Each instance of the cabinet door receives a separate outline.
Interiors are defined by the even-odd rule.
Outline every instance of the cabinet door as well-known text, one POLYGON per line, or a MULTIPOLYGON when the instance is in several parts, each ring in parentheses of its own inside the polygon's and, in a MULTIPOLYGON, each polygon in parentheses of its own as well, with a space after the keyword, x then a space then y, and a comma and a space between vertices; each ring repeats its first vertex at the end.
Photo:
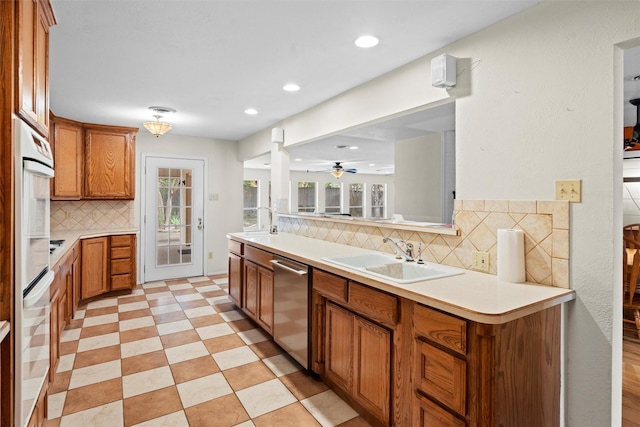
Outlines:
POLYGON ((351 392, 352 388, 353 373, 354 349, 353 339, 354 315, 348 311, 328 302, 326 305, 325 350, 326 354, 325 359, 325 374, 327 378, 335 384, 347 391, 351 392))
POLYGON ((108 289, 108 237, 101 237, 99 238, 86 239, 82 241, 82 271, 81 298, 84 299, 105 293, 108 289))
POLYGON ((273 331, 274 309, 274 296, 273 292, 274 288, 274 277, 272 271, 262 267, 258 267, 259 285, 259 290, 258 301, 259 301, 257 322, 271 335, 273 331))
POLYGON ((356 315, 355 319, 354 338, 355 349, 354 354, 355 358, 354 387, 353 391, 355 399, 373 415, 387 425, 390 417, 391 353, 391 332, 356 315))
POLYGON ((75 317, 75 315, 81 296, 82 267, 81 262, 81 245, 79 241, 73 249, 74 257, 72 267, 72 274, 73 286, 72 299, 71 318, 75 317))
POLYGON ((242 292, 241 294, 242 281, 243 259, 239 256, 230 252, 228 255, 228 283, 229 295, 236 305, 242 307, 242 292))
POLYGON ((44 0, 23 0, 17 2, 18 12, 18 38, 17 101, 16 110, 21 117, 35 128, 47 138, 49 131, 49 84, 48 79, 49 63, 49 27, 56 23, 49 2, 44 0))
POLYGON ((110 290, 122 290, 135 288, 136 282, 136 235, 120 235, 110 237, 111 246, 110 257, 110 271, 111 275, 110 290))
POLYGON ((54 380, 55 373, 59 360, 59 347, 60 343, 59 328, 59 302, 58 279, 57 276, 52 286, 52 290, 50 318, 50 360, 49 383, 54 380))
POLYGON ((85 125, 85 171, 84 198, 91 199, 134 199, 135 147, 135 134, 131 130, 94 125, 85 125))
POLYGON ((243 308, 245 312, 255 319, 257 318, 258 310, 258 266, 251 262, 245 260, 244 267, 244 271, 243 308))
POLYGON ((83 143, 83 129, 81 124, 66 120, 53 117, 51 143, 54 156, 55 176, 52 180, 52 188, 51 199, 55 200, 72 199, 78 200, 82 198, 83 168, 83 160, 84 156, 83 143))

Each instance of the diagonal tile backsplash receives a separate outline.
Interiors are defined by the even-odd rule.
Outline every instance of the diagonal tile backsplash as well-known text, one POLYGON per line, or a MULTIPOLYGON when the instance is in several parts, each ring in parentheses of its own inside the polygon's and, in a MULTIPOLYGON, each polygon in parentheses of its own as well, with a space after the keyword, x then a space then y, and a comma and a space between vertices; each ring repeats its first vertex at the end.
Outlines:
POLYGON ((401 230, 373 225, 356 225, 347 223, 296 217, 279 217, 279 226, 282 231, 314 238, 363 248, 392 253, 391 247, 382 241, 385 236, 412 243, 416 249, 421 242, 423 247, 422 258, 426 261, 467 269, 471 268, 471 251, 489 252, 490 256, 490 274, 497 274, 497 231, 500 227, 524 230, 526 277, 527 282, 569 288, 569 203, 565 201, 482 200, 456 200, 454 213, 455 223, 461 234, 456 236, 401 230))
POLYGON ((134 225, 134 202, 121 200, 85 200, 81 201, 51 201, 51 231, 106 229, 113 229, 132 228, 134 225))

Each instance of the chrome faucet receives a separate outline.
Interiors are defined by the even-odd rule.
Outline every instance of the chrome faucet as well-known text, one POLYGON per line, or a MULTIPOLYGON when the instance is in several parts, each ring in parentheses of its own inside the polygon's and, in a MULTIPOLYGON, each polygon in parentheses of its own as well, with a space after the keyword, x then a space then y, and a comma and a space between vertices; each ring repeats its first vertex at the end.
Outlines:
POLYGON ((393 247, 397 254, 399 258, 403 258, 405 260, 409 262, 415 260, 413 256, 413 244, 401 240, 397 243, 390 238, 386 237, 382 239, 384 243, 389 243, 393 247), (403 244, 405 247, 404 251, 398 244, 403 244))
POLYGON ((256 211, 257 212, 261 209, 266 209, 269 213, 269 233, 272 234, 278 234, 277 225, 273 224, 273 215, 274 211, 272 208, 268 207, 258 207, 257 206, 256 211))

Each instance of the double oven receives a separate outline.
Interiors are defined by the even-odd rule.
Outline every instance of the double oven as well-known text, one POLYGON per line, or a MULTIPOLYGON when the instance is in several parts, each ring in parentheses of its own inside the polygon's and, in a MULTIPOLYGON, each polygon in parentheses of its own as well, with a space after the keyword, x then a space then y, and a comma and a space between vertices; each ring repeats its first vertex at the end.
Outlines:
POLYGON ((15 187, 15 314, 14 318, 15 360, 15 427, 22 427, 26 425, 33 410, 40 391, 47 380, 50 362, 50 289, 54 279, 54 273, 50 268, 49 240, 50 236, 50 180, 53 176, 53 158, 49 142, 19 118, 14 117, 15 187))

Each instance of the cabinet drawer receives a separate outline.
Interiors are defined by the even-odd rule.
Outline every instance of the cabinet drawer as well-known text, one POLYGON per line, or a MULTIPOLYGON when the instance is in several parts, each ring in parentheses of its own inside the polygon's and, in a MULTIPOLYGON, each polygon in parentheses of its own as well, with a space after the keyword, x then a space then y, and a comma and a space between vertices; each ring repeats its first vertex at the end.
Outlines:
POLYGON ((466 426, 466 422, 456 417, 428 399, 420 395, 416 395, 415 402, 414 411, 416 411, 414 422, 415 427, 462 427, 466 426))
POLYGON ((398 301, 397 297, 385 293, 360 284, 352 281, 349 286, 349 306, 366 317, 379 322, 395 325, 398 320, 398 301))
POLYGON ((116 259, 131 258, 131 248, 132 247, 129 246, 125 247, 112 247, 111 250, 111 259, 116 259))
POLYGON ((124 274, 131 273, 131 259, 123 259, 121 260, 111 260, 111 274, 114 275, 124 274))
POLYGON ((413 322, 416 334, 424 337, 434 342, 457 352, 464 354, 466 353, 466 346, 467 326, 466 321, 437 311, 415 303, 414 309, 413 322))
POLYGON ((273 254, 269 252, 247 245, 244 249, 245 259, 249 260, 255 263, 272 270, 273 268, 270 262, 273 258, 273 254))
POLYGON ((464 415, 466 411, 466 362, 455 356, 419 340, 416 340, 416 356, 415 383, 419 390, 430 396, 459 414, 464 415))
POLYGON ((134 236, 132 235, 114 235, 116 236, 111 236, 111 247, 131 246, 133 241, 134 236))
POLYGON ((228 250, 238 255, 243 255, 243 243, 232 240, 228 240, 228 250))
POLYGON ((314 269, 312 277, 313 289, 319 293, 327 297, 336 301, 346 303, 347 301, 347 280, 329 273, 314 269))
POLYGON ((115 275, 111 276, 111 290, 129 289, 133 287, 131 274, 121 274, 119 275, 115 275))

